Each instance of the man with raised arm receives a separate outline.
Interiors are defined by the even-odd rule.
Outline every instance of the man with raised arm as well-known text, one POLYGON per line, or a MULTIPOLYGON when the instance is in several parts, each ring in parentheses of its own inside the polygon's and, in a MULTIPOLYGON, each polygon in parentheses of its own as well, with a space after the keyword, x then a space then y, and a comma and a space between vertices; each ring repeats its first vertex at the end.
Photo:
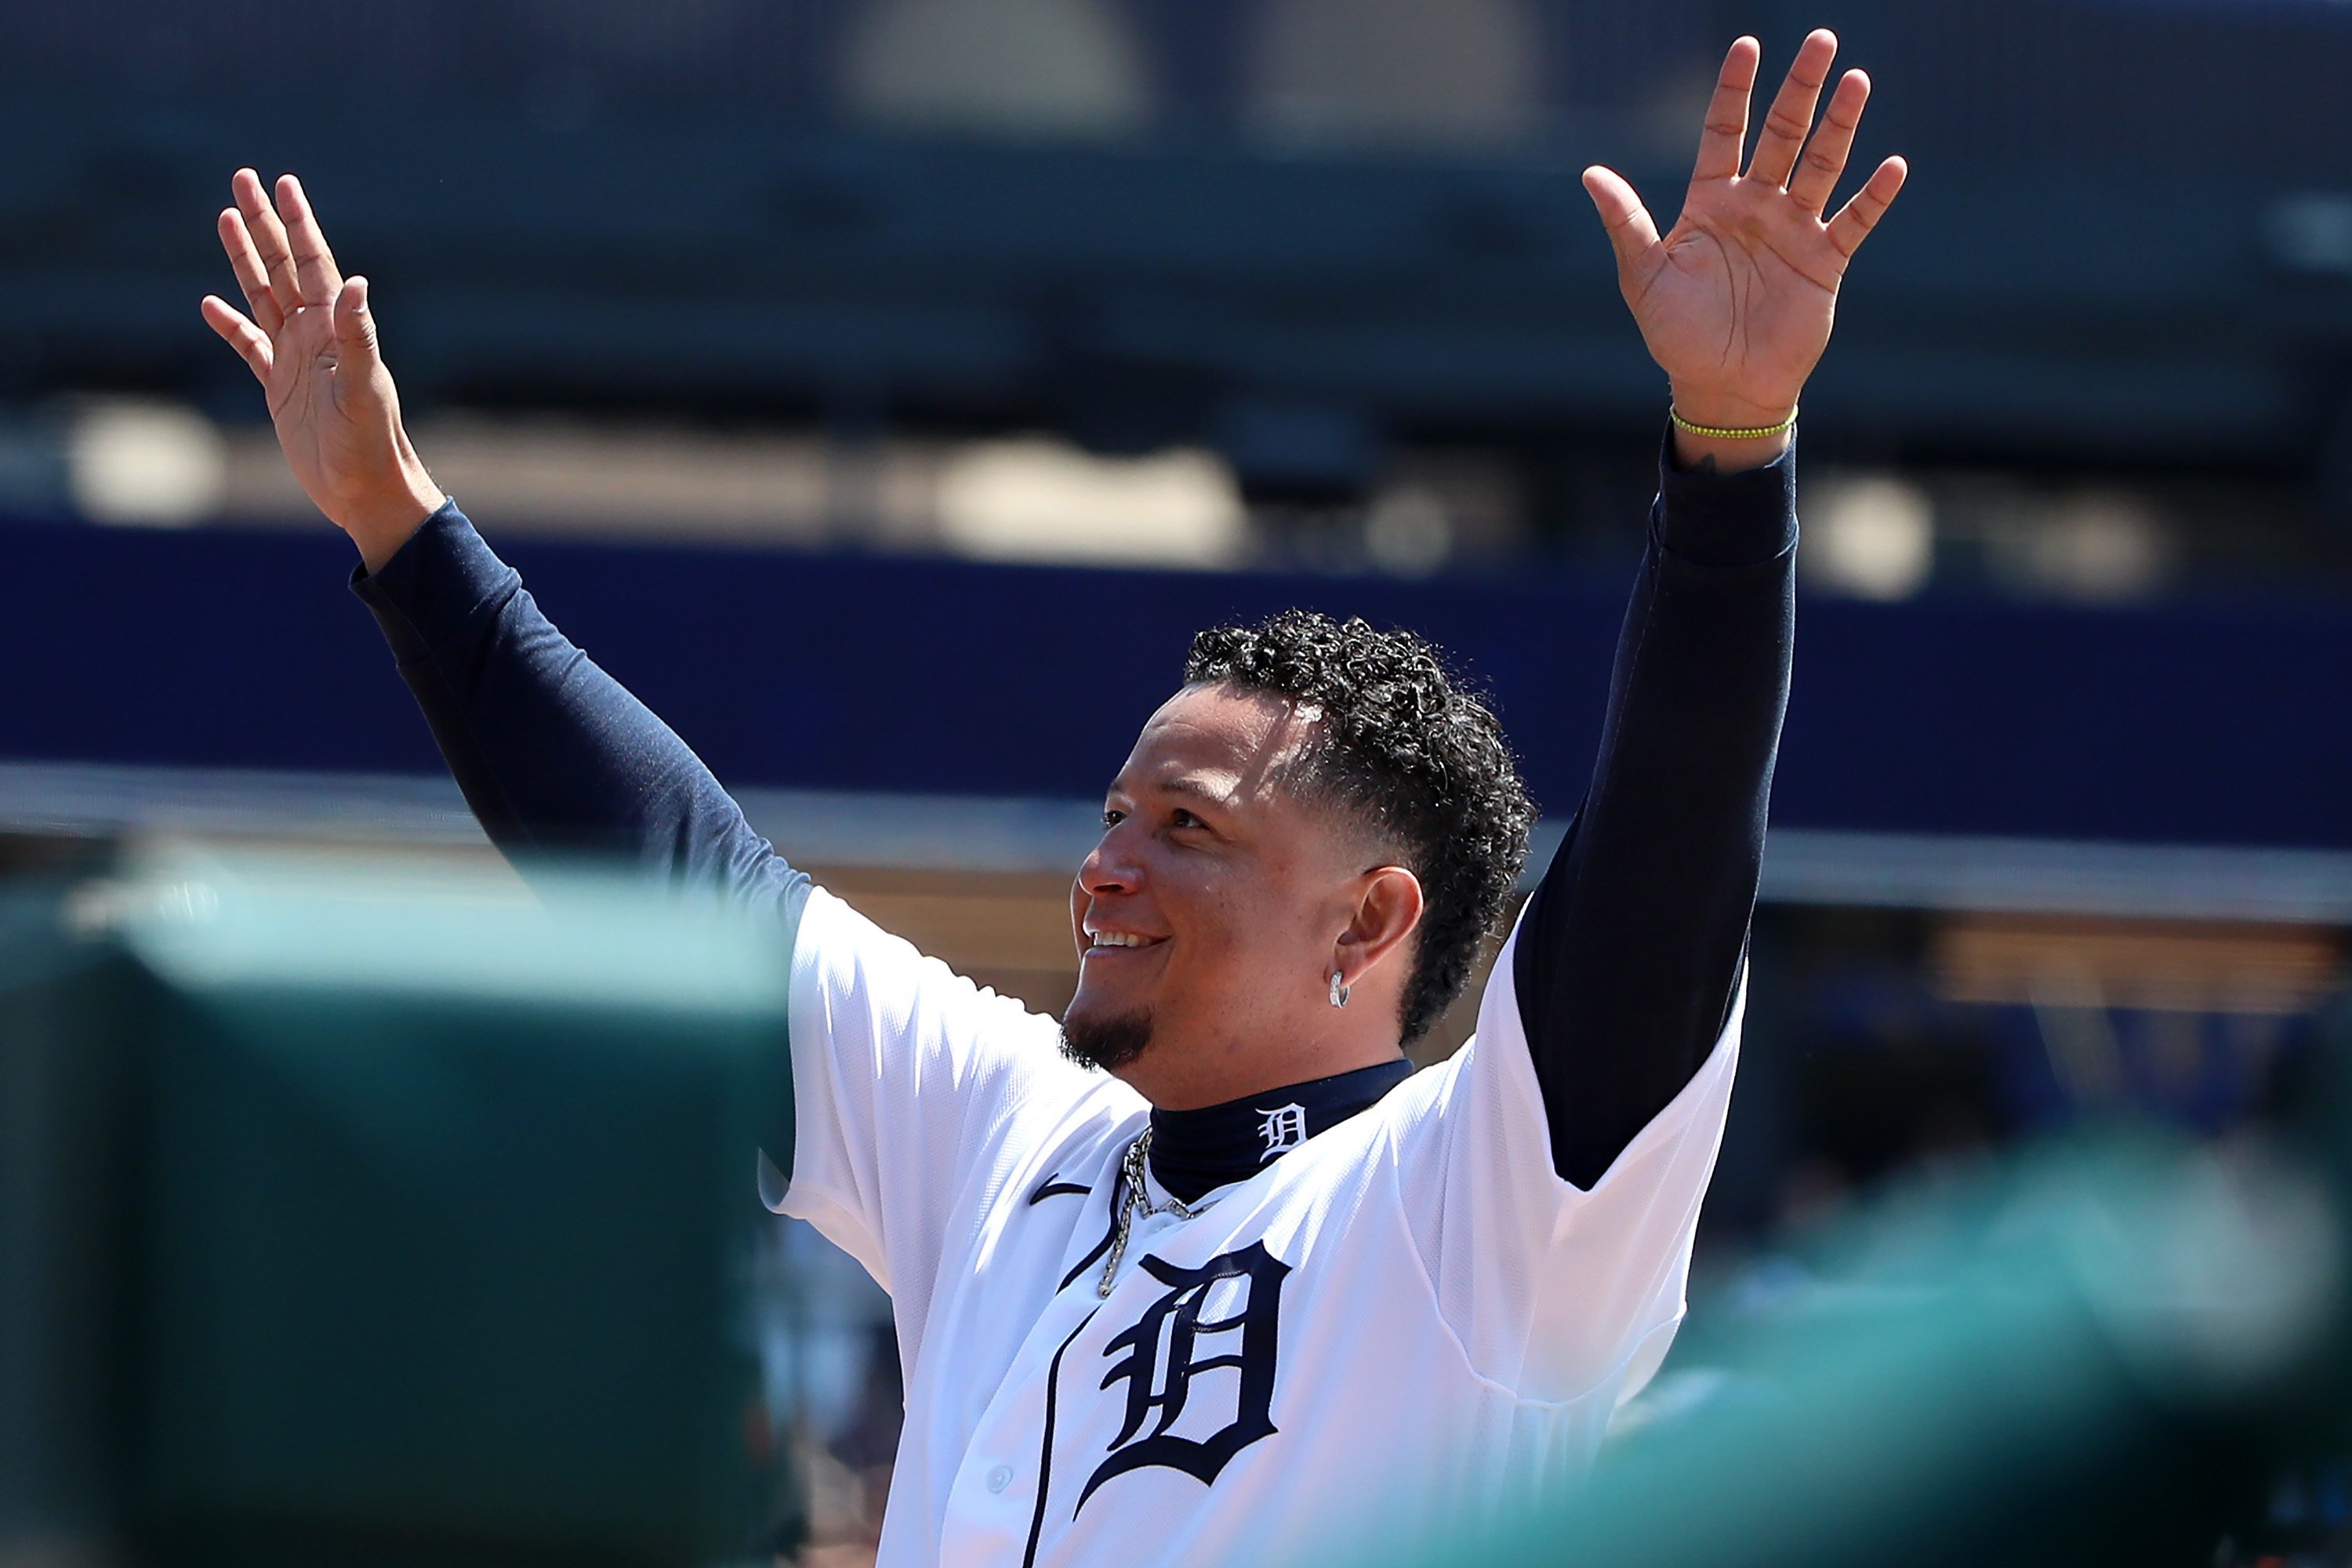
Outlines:
POLYGON ((1206 631, 1106 792, 1102 836, 1071 888, 1081 980, 1060 1025, 978 988, 876 928, 775 856, 683 742, 561 636, 432 479, 404 435, 362 279, 341 277, 299 184, 239 171, 220 232, 251 314, 208 297, 204 314, 259 377, 295 475, 362 552, 356 581, 470 804, 501 848, 618 847, 671 879, 717 886, 772 920, 790 953, 797 1139, 788 1186, 768 1196, 858 1257, 892 1295, 908 1404, 880 1554, 884 1564, 1280 1563, 1490 1510, 1587 1461, 1616 1405, 1649 1378, 1679 1321, 1694 1226, 1718 1144, 1736 1056, 1747 937, 1790 664, 1795 528, 1790 438, 1801 388, 1826 344, 1845 265, 1904 182, 1894 158, 1828 216, 1869 87, 1849 71, 1812 125, 1837 45, 1820 31, 1806 38, 1741 170, 1759 46, 1743 37, 1727 56, 1680 219, 1664 237, 1618 174, 1585 173, 1645 342, 1671 383, 1670 424, 1647 549, 1621 641, 1596 771, 1570 835, 1497 957, 1471 1045, 1417 1075, 1402 1054, 1462 990, 1522 868, 1532 812, 1494 720, 1413 637, 1298 613, 1206 631))

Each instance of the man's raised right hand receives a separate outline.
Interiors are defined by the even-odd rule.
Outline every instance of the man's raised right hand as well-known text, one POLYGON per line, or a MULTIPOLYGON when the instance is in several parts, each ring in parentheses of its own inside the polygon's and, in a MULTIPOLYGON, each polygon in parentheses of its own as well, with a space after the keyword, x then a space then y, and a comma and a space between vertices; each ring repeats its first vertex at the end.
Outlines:
POLYGON ((205 296, 201 310, 207 323, 242 356, 261 384, 282 450, 299 483, 321 511, 352 538, 369 572, 378 570, 446 500, 404 436, 394 380, 383 363, 364 277, 342 279, 298 179, 287 174, 277 183, 275 209, 257 174, 248 167, 233 176, 235 205, 219 215, 218 232, 251 313, 241 312, 218 296, 205 296))

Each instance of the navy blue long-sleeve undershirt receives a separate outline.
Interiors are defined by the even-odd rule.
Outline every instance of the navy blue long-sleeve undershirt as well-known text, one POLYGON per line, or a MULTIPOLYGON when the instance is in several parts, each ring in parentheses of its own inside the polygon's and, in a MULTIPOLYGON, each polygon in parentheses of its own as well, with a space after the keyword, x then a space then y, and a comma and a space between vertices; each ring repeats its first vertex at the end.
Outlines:
POLYGON ((1584 800, 1523 915, 1512 976, 1546 1105, 1555 1166, 1562 1178, 1589 1190, 1637 1133, 1672 1100, 1703 1064, 1736 999, 1760 869, 1770 781, 1788 692, 1794 629, 1794 449, 1769 467, 1729 474, 1677 471, 1666 449, 1647 545, 1619 641, 1595 769, 1584 800))
MULTIPOLYGON (((1513 979, 1542 1089, 1558 1173, 1586 1188, 1692 1077, 1717 1035, 1736 993, 1759 866, 1769 780, 1787 689, 1793 624, 1793 458, 1731 476, 1664 469, 1645 552, 1618 650, 1598 762, 1586 798, 1525 916, 1513 979)), ((511 857, 587 849, 626 854, 674 883, 710 889, 794 924, 810 879, 782 860, 677 734, 557 631, 453 503, 437 511, 379 572, 354 576, 466 798, 492 841, 511 857)))

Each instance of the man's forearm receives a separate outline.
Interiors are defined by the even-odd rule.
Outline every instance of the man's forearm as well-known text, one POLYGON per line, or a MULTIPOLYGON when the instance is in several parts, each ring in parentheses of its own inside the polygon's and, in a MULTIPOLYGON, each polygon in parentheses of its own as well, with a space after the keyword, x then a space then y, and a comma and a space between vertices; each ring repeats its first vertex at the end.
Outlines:
POLYGON ((561 634, 453 505, 444 505, 377 570, 355 577, 353 589, 373 612, 454 774, 490 838, 511 856, 589 850, 625 855, 674 881, 712 886, 754 902, 797 897, 807 879, 783 864, 683 741, 561 634))
POLYGON ((1738 982, 1760 862, 1769 781, 1787 692, 1793 627, 1793 454, 1779 463, 1727 474, 1666 468, 1643 566, 1620 641, 1599 757, 1587 797, 1522 921, 1512 975, 1551 1125, 1555 1166, 1564 1178, 1588 1188, 1696 1072, 1721 1029, 1738 982))

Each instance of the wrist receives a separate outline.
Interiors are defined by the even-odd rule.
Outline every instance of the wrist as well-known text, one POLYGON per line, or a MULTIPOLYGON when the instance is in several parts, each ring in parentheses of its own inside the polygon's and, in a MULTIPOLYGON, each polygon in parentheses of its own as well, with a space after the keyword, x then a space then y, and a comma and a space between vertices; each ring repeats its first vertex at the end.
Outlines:
POLYGON ((340 501, 331 519, 350 536, 361 553, 365 569, 372 574, 381 569, 432 515, 446 503, 446 497, 420 467, 404 468, 396 479, 340 501))
POLYGON ((1688 389, 1677 384, 1671 388, 1673 421, 1671 433, 1672 449, 1676 466, 1686 468, 1703 468, 1731 471, 1764 467, 1778 458, 1790 446, 1796 406, 1793 397, 1786 400, 1714 389, 1688 389))
POLYGON ((1689 386, 1669 381, 1672 410, 1692 424, 1727 429, 1768 429, 1787 423, 1797 413, 1797 397, 1713 388, 1689 386))

